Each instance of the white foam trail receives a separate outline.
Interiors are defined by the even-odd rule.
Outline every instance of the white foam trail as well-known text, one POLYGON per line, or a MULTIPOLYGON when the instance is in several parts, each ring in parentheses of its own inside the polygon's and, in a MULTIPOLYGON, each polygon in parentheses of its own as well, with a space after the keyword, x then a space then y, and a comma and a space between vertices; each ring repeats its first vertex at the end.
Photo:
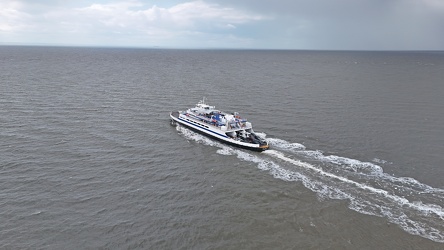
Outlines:
POLYGON ((385 164, 388 162, 386 161, 381 159, 375 158, 374 157, 372 161, 379 164, 385 164))
POLYGON ((375 164, 368 162, 363 162, 353 159, 333 155, 325 156, 321 151, 317 151, 305 150, 306 149, 304 145, 297 143, 291 143, 281 139, 273 138, 267 138, 267 140, 271 146, 290 152, 305 156, 315 160, 341 165, 343 169, 353 172, 363 172, 373 174, 378 174, 382 173, 382 168, 375 164))
POLYGON ((348 179, 347 178, 330 173, 317 168, 310 164, 289 158, 285 156, 281 153, 274 150, 269 150, 264 152, 277 158, 295 165, 309 169, 317 173, 317 174, 341 181, 341 182, 350 184, 356 187, 373 193, 382 195, 401 205, 405 205, 418 210, 419 211, 425 211, 429 212, 434 213, 444 220, 444 211, 441 206, 435 205, 431 205, 419 203, 410 203, 407 199, 391 194, 385 190, 376 188, 348 179))
POLYGON ((290 143, 284 140, 276 138, 266 138, 267 142, 271 145, 278 147, 282 149, 291 150, 301 150, 305 149, 305 146, 301 144, 297 143, 290 143))
MULTIPOLYGON (((363 174, 365 178, 369 178, 369 177, 387 180, 393 185, 397 185, 417 192, 432 193, 444 193, 444 189, 434 188, 409 177, 396 177, 383 173, 383 168, 380 166, 370 162, 364 162, 354 159, 332 155, 326 156, 320 151, 303 150, 306 146, 302 145, 301 150, 292 147, 293 143, 288 142, 284 140, 272 138, 266 138, 270 145, 283 150, 289 152, 306 157, 309 159, 334 164, 340 167, 340 169, 352 172, 359 174, 363 174)), ((384 161, 378 159, 380 162, 384 161)))
POLYGON ((444 210, 441 205, 419 201, 411 201, 401 195, 397 195, 393 190, 401 189, 410 192, 415 192, 415 199, 422 197, 419 192, 431 194, 441 203, 444 199, 444 190, 434 188, 408 177, 396 177, 383 173, 383 168, 375 164, 337 156, 325 156, 321 151, 307 151, 302 144, 290 143, 280 139, 266 139, 272 146, 297 155, 302 155, 316 161, 336 165, 350 173, 354 173, 363 179, 353 180, 347 175, 341 176, 342 172, 329 172, 316 165, 293 158, 273 149, 265 151, 261 154, 251 154, 239 149, 235 149, 214 141, 206 137, 181 127, 177 129, 188 139, 207 145, 218 147, 217 153, 223 155, 236 155, 240 160, 256 163, 259 169, 267 171, 275 178, 287 181, 300 181, 307 188, 316 193, 321 200, 326 198, 335 199, 346 199, 350 201, 349 208, 363 214, 385 217, 390 222, 396 224, 407 232, 438 242, 444 243, 444 210), (373 186, 367 181, 373 181, 380 185, 377 187, 373 186), (278 164, 275 160, 283 162, 278 164))
POLYGON ((300 153, 310 156, 318 160, 331 163, 342 166, 349 171, 356 172, 371 174, 376 174, 374 175, 380 174, 383 172, 381 167, 372 163, 368 162, 362 162, 358 160, 338 156, 334 155, 330 155, 326 156, 318 151, 305 151, 300 153))
POLYGON ((438 242, 444 242, 444 234, 443 230, 444 220, 444 209, 440 206, 436 204, 425 204, 421 202, 411 202, 405 198, 391 194, 387 191, 357 182, 344 177, 327 172, 315 167, 311 164, 292 159, 283 155, 282 153, 274 150, 270 150, 263 152, 293 165, 307 169, 324 178, 320 181, 315 182, 311 181, 309 185, 303 184, 312 191, 325 195, 330 198, 335 199, 341 199, 346 198, 350 199, 350 203, 349 208, 364 214, 374 215, 382 217, 386 217, 389 221, 398 225, 406 231, 438 242), (347 184, 342 189, 347 191, 342 191, 329 185, 338 183, 331 183, 331 179, 338 181, 340 185, 347 184), (324 184, 323 188, 315 187, 320 183, 324 184), (364 192, 356 192, 356 188, 364 192))
POLYGON ((223 147, 222 149, 218 149, 217 152, 218 154, 225 155, 233 155, 233 154, 232 150, 228 147, 223 147))
POLYGON ((277 151, 273 150, 269 150, 264 152, 265 153, 273 156, 277 158, 288 162, 297 166, 306 168, 311 170, 317 173, 317 174, 331 178, 337 179, 343 182, 347 183, 352 184, 360 188, 365 189, 372 192, 381 194, 386 195, 388 195, 388 192, 384 190, 377 189, 369 186, 362 185, 359 183, 348 179, 344 177, 338 176, 315 167, 313 165, 286 157, 281 153, 277 151))

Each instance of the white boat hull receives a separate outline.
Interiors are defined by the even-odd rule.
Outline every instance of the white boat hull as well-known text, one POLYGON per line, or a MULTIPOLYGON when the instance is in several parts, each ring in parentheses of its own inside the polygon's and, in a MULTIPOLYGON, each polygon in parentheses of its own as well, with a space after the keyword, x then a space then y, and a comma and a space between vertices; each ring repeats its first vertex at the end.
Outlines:
POLYGON ((209 124, 202 123, 183 115, 176 111, 172 111, 170 115, 172 123, 178 123, 186 127, 191 129, 196 132, 234 146, 251 150, 258 151, 263 151, 269 148, 268 144, 263 145, 239 141, 232 138, 226 135, 224 131, 217 127, 209 124))

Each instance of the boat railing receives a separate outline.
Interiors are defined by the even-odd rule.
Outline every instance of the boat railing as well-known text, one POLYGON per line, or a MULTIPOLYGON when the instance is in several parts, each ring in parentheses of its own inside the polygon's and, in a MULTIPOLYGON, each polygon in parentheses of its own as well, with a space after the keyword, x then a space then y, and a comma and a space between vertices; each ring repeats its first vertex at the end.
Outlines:
POLYGON ((219 127, 219 128, 225 124, 223 124, 217 121, 210 118, 204 117, 206 116, 199 115, 195 115, 187 113, 186 115, 192 118, 202 122, 206 123, 215 127, 219 127))
POLYGON ((205 114, 194 114, 189 112, 185 112, 185 115, 194 119, 205 123, 218 128, 221 129, 225 125, 227 130, 232 130, 247 129, 252 127, 247 125, 247 119, 236 118, 233 120, 227 122, 223 122, 216 119, 212 117, 209 117, 205 114))

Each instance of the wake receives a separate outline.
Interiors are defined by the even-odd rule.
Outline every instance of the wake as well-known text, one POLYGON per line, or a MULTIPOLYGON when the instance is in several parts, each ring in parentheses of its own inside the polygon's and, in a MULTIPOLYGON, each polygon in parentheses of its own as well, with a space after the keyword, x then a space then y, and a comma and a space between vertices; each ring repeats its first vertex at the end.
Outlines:
MULTIPOLYGON (((219 155, 233 155, 244 161, 255 163, 259 169, 267 171, 275 178, 285 181, 299 181, 307 188, 316 193, 320 200, 329 199, 349 200, 349 208, 359 213, 386 218, 390 222, 396 224, 408 233, 426 238, 436 242, 444 243, 444 190, 427 185, 409 177, 395 177, 383 172, 383 168, 375 163, 361 161, 354 159, 332 155, 325 155, 319 151, 307 150, 304 145, 297 143, 292 143, 276 138, 266 138, 272 149, 259 153, 251 153, 222 144, 177 125, 177 130, 189 140, 216 147, 219 155)), ((377 159, 376 163, 384 163, 384 161, 377 159)))

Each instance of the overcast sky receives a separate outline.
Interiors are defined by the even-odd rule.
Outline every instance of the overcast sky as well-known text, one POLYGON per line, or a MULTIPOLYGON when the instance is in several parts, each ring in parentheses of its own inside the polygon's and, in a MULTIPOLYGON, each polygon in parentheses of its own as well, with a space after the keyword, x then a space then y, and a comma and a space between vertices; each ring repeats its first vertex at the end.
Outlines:
POLYGON ((61 45, 184 48, 224 48, 354 50, 444 50, 444 0, 267 0, 164 0, 160 1, 146 0, 0 0, 0 44, 61 45))

